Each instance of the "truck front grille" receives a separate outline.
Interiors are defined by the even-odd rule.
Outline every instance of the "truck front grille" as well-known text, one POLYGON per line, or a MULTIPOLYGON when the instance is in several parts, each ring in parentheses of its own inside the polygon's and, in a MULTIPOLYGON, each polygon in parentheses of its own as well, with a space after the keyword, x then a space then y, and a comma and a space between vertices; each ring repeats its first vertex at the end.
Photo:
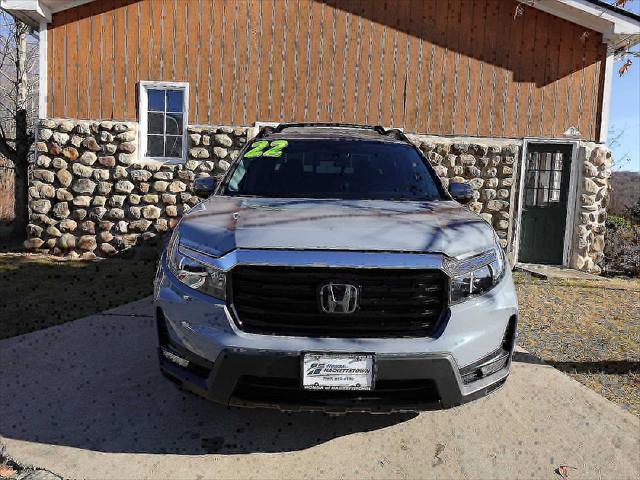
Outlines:
POLYGON ((447 277, 439 270, 336 268, 314 267, 237 266, 231 272, 231 300, 239 329, 251 333, 282 335, 326 337, 423 337, 432 335, 446 306, 447 277), (330 282, 352 284, 359 288, 358 308, 351 314, 325 313, 320 306, 320 287, 330 282))

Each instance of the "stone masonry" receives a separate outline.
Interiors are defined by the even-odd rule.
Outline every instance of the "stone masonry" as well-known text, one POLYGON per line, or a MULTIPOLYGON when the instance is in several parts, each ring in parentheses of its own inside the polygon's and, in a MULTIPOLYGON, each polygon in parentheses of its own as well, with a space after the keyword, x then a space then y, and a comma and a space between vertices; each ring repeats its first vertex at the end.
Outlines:
POLYGON ((600 265, 604 256, 607 209, 609 198, 609 179, 611 175, 612 158, 610 150, 594 143, 584 143, 578 159, 582 164, 582 170, 577 195, 577 203, 574 226, 574 232, 572 256, 570 262, 571 267, 597 274, 601 272, 600 265))
MULTIPOLYGON (((25 247, 71 258, 90 258, 110 256, 171 230, 181 216, 200 200, 191 192, 194 178, 223 175, 246 142, 250 127, 209 126, 188 128, 188 161, 176 164, 140 161, 137 154, 137 124, 105 121, 101 122, 47 119, 40 121, 36 158, 29 189, 30 222, 25 247)), ((503 248, 509 253, 513 246, 517 170, 521 160, 522 141, 498 139, 461 139, 423 135, 408 135, 409 139, 422 151, 445 186, 455 182, 466 182, 474 189, 474 201, 467 206, 493 226, 503 248)), ((574 243, 569 266, 598 274, 603 254, 606 212, 611 155, 607 149, 594 143, 582 142, 577 160, 582 163, 574 225, 574 243)))
POLYGON ((136 124, 105 121, 97 122, 46 119, 40 121, 37 148, 38 155, 32 173, 29 191, 30 220, 25 247, 72 258, 93 258, 97 256, 109 256, 173 228, 181 215, 200 200, 192 194, 192 183, 195 178, 223 174, 246 140, 246 129, 223 127, 189 128, 189 160, 182 164, 175 164, 138 161, 136 124))
POLYGON ((468 183, 474 190, 474 201, 467 205, 469 209, 479 214, 482 218, 493 226, 503 248, 507 249, 511 233, 512 203, 512 188, 514 184, 515 170, 520 149, 520 143, 506 143, 502 141, 483 143, 458 142, 454 140, 415 135, 409 135, 410 140, 423 152, 446 188, 451 183, 468 183))

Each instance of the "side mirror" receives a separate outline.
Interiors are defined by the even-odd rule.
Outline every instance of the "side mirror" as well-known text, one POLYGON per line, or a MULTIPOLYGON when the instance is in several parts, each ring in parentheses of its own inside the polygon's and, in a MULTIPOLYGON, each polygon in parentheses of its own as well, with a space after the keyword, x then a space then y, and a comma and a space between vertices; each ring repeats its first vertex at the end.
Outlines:
POLYGON ((193 190, 194 194, 201 198, 208 198, 214 191, 216 187, 216 182, 215 178, 211 177, 202 177, 194 180, 193 185, 193 190))
POLYGON ((448 190, 453 199, 461 203, 462 204, 466 204, 473 201, 473 190, 471 186, 465 183, 451 183, 448 190))

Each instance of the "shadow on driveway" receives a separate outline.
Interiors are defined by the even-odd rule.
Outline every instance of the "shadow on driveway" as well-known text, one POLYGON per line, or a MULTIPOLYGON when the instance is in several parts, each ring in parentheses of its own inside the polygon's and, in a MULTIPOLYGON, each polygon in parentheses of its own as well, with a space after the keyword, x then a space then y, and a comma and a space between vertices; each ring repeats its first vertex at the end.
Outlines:
POLYGON ((198 454, 214 453, 229 454, 255 452, 285 452, 305 449, 351 433, 372 431, 410 420, 415 414, 378 415, 356 414, 333 416, 316 413, 285 413, 274 410, 225 408, 181 391, 160 375, 157 364, 155 330, 150 301, 145 299, 125 307, 64 325, 0 341, 0 436, 24 441, 67 446, 103 452, 198 454))

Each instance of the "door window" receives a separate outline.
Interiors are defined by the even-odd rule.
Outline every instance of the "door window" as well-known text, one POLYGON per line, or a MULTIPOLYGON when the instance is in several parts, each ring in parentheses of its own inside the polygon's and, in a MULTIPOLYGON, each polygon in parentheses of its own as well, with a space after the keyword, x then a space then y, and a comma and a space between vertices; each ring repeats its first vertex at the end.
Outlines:
POLYGON ((529 152, 527 160, 527 166, 525 180, 525 206, 530 207, 544 207, 551 206, 560 202, 561 192, 563 162, 563 154, 560 152, 529 152))

